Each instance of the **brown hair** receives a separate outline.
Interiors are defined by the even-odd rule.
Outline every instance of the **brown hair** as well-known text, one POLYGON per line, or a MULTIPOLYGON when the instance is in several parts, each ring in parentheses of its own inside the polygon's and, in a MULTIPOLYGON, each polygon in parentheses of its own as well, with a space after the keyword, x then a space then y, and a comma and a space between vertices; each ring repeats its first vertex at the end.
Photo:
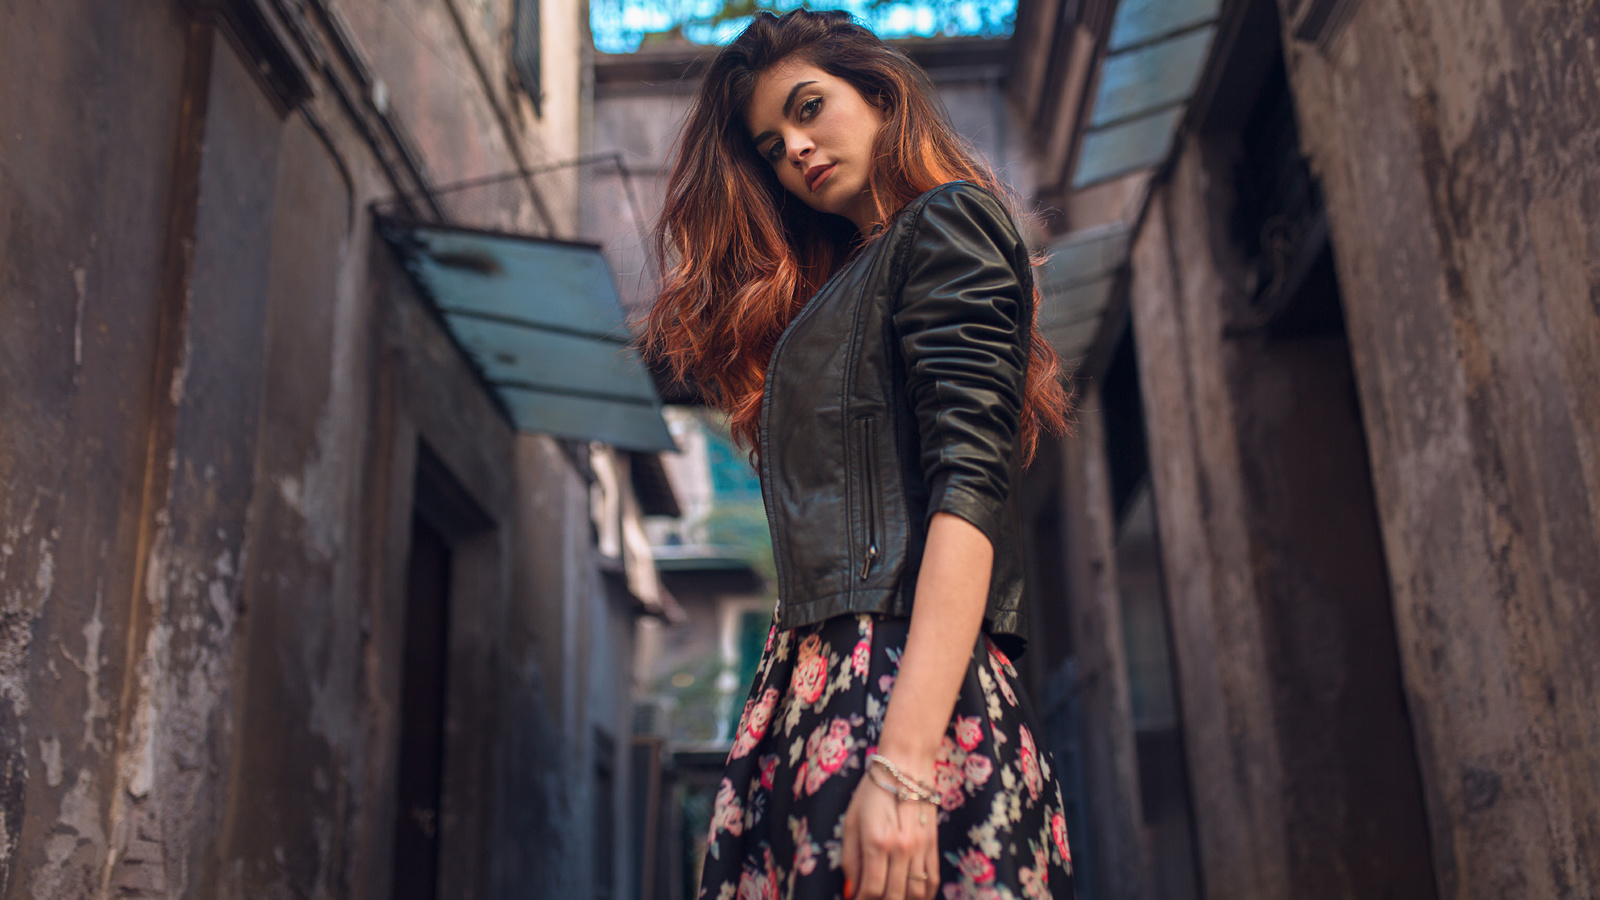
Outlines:
MULTIPOLYGON (((849 83, 884 114, 868 185, 879 222, 886 222, 919 195, 943 183, 964 179, 983 187, 1011 206, 1003 186, 952 128, 924 71, 842 11, 814 12, 799 8, 781 16, 761 11, 735 41, 720 51, 707 68, 680 135, 653 244, 664 273, 662 291, 647 316, 641 342, 645 353, 662 361, 674 378, 696 384, 712 405, 728 413, 734 438, 755 450, 765 370, 777 340, 795 315, 862 238, 849 220, 813 211, 781 186, 771 165, 759 156, 745 128, 744 113, 761 73, 793 56, 849 83)), ((1059 379, 1059 359, 1030 322, 1032 341, 1020 430, 1024 460, 1031 460, 1041 428, 1063 431, 1067 400, 1059 379)))

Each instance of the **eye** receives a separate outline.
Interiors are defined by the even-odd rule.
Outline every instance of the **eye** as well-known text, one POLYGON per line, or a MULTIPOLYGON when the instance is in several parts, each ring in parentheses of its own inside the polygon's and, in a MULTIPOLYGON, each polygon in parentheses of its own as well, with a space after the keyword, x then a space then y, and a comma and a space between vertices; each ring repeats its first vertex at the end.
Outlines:
POLYGON ((761 155, 769 162, 776 164, 781 157, 783 150, 783 142, 780 140, 774 140, 761 155))
POLYGON ((798 118, 804 120, 814 116, 820 108, 822 101, 821 97, 812 97, 801 104, 798 118))

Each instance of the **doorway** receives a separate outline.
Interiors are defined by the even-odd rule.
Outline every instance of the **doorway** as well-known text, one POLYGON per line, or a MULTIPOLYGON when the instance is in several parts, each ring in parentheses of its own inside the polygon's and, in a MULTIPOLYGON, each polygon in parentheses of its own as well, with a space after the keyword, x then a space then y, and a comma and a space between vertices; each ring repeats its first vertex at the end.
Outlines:
POLYGON ((397 900, 436 900, 438 893, 440 812, 442 807, 448 665, 451 552, 449 544, 418 510, 413 512, 406 578, 397 798, 393 855, 393 897, 397 900))

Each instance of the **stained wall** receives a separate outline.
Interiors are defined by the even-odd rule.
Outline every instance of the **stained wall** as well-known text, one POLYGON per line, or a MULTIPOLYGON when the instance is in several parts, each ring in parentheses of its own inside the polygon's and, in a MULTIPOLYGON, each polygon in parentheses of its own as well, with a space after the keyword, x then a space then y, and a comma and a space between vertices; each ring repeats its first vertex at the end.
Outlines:
POLYGON ((592 895, 603 879, 626 884, 628 860, 597 873, 590 857, 599 804, 623 808, 628 754, 619 753, 614 796, 597 796, 586 756, 596 730, 626 740, 633 601, 594 550, 585 453, 546 437, 516 434, 373 226, 372 201, 577 152, 582 11, 550 3, 547 101, 540 116, 516 92, 506 55, 511 3, 379 4, 129 3, 9 3, 0 15, 0 209, 0 421, 0 897, 388 897, 392 872, 400 717, 406 560, 417 509, 446 523, 451 559, 444 806, 435 813, 449 897, 592 895))

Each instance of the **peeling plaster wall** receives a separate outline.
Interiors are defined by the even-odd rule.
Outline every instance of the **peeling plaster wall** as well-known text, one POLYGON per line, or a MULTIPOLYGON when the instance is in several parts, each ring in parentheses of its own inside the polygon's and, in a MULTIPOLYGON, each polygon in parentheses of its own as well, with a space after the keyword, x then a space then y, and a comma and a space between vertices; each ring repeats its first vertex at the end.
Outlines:
MULTIPOLYGON (((246 43, 184 14, 184 5, 68 0, 6 4, 0 14, 0 433, 0 898, 154 897, 386 897, 393 827, 403 581, 419 442, 426 442, 489 523, 457 539, 450 708, 442 860, 451 898, 560 896, 588 887, 588 861, 552 837, 590 832, 573 824, 589 771, 555 736, 566 726, 602 722, 619 739, 618 786, 626 784, 627 679, 596 679, 632 657, 622 628, 632 611, 612 601, 592 555, 586 478, 549 439, 516 437, 372 228, 367 203, 396 193, 397 151, 362 118, 383 105, 427 172, 443 178, 512 169, 525 159, 575 156, 581 98, 559 98, 535 121, 506 74, 510 0, 458 0, 463 26, 391 9, 386 31, 360 18, 371 4, 342 4, 357 51, 385 85, 384 98, 339 92, 333 57, 299 110, 276 106, 246 43), (547 622, 577 620, 607 637, 573 677, 564 664, 589 646, 570 633, 545 657, 547 622), (539 497, 525 518, 516 497, 539 497)), ((578 82, 578 48, 545 56, 552 86, 578 82)), ((582 29, 558 18, 555 35, 582 29)))
MULTIPOLYGON (((216 664, 228 627, 228 595, 238 564, 238 532, 208 546, 185 541, 191 523, 164 516, 159 547, 140 518, 151 417, 169 413, 183 401, 185 385, 153 384, 169 195, 176 185, 172 158, 185 56, 183 25, 168 8, 65 4, 9 4, 0 15, 0 121, 7 123, 0 161, 0 305, 6 326, 0 334, 0 611, 0 896, 69 897, 99 892, 109 874, 113 786, 123 781, 147 791, 154 759, 124 753, 131 667, 153 674, 176 651, 216 664), (149 595, 185 610, 153 642, 135 621, 148 618, 149 595), (222 592, 220 613, 212 604, 212 583, 222 592), (154 578, 155 592, 142 592, 144 576, 154 578)), ((216 699, 204 667, 162 699, 176 718, 186 718, 190 769, 204 769, 207 716, 216 699)), ((202 498, 219 486, 236 491, 236 472, 218 473, 202 453, 163 456, 160 467, 202 498)), ((206 391, 196 384, 192 404, 206 391)))
POLYGON ((1600 891, 1600 635, 1600 171, 1600 47, 1600 3, 1401 0, 1362 3, 1326 53, 1291 41, 1289 61, 1303 139, 1327 195, 1394 596, 1406 687, 1415 726, 1442 897, 1580 898, 1600 891))

